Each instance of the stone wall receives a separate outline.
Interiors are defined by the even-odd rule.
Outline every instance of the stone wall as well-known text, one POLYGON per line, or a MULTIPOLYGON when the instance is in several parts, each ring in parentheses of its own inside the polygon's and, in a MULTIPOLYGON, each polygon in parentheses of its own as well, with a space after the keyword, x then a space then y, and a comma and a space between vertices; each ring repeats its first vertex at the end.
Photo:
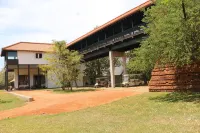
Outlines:
POLYGON ((176 91, 185 91, 189 90, 191 91, 200 92, 200 62, 195 64, 185 66, 183 67, 177 67, 169 66, 161 68, 154 68, 154 70, 152 72, 152 77, 149 83, 149 91, 152 92, 161 92, 165 91, 169 92, 176 91))

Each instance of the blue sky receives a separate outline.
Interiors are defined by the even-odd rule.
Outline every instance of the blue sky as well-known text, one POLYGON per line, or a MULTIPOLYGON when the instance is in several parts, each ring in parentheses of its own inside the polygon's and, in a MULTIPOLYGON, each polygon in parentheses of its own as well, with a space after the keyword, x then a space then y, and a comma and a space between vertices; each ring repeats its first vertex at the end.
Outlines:
MULTIPOLYGON (((148 0, 70 0, 8 0, 0 0, 0 48, 22 41, 37 42, 50 42, 53 40, 65 40, 68 42, 70 42, 93 29, 94 27, 99 26, 116 17, 140 4, 148 0)), ((3 58, 0 58, 0 69, 4 66, 3 62, 3 58)))

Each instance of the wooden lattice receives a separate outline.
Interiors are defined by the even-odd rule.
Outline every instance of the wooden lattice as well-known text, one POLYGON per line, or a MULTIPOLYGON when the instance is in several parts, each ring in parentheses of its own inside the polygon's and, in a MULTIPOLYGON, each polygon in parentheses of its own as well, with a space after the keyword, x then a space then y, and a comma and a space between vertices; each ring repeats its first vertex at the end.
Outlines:
POLYGON ((161 68, 154 68, 154 70, 152 72, 152 77, 149 83, 150 92, 154 92, 167 91, 171 92, 174 91, 196 91, 200 92, 200 63, 196 63, 194 64, 185 66, 180 68, 181 67, 174 67, 170 66, 161 68))

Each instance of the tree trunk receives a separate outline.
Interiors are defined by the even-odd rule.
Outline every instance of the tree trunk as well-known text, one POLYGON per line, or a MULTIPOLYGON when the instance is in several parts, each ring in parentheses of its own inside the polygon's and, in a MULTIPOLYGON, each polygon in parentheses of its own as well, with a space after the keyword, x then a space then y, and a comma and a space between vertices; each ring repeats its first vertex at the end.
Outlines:
POLYGON ((148 84, 146 75, 144 73, 143 76, 144 84, 147 85, 148 84))
POLYGON ((98 58, 97 63, 97 76, 101 76, 101 64, 98 58))
POLYGON ((72 92, 72 87, 71 83, 69 83, 70 85, 70 89, 72 92))
POLYGON ((78 85, 76 80, 74 81, 75 83, 76 88, 78 88, 78 85))
POLYGON ((62 86, 62 90, 65 90, 65 88, 66 87, 62 86))

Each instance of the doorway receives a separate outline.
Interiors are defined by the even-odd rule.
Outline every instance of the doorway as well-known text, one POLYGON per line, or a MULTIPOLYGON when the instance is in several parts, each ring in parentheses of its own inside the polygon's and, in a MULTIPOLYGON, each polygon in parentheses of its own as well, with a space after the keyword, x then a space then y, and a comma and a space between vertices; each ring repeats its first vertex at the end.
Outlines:
POLYGON ((33 82, 34 87, 38 88, 42 88, 40 87, 45 88, 45 76, 43 75, 34 75, 33 82))

